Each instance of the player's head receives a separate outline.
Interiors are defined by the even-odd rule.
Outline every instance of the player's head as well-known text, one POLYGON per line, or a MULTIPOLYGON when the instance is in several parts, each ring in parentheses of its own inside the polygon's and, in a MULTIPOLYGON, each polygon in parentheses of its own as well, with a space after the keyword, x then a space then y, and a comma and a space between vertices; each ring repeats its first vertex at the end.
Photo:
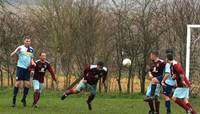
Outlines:
POLYGON ((41 62, 45 62, 46 60, 46 53, 45 52, 41 52, 39 56, 41 62))
POLYGON ((103 70, 104 64, 104 63, 100 61, 97 63, 97 69, 101 70, 102 68, 103 70))
POLYGON ((156 60, 157 59, 159 55, 158 51, 151 51, 150 56, 151 61, 152 60, 156 60))
POLYGON ((166 61, 169 62, 173 61, 174 59, 173 53, 167 53, 166 57, 166 61))
POLYGON ((165 53, 168 54, 173 54, 175 52, 171 49, 166 49, 165 53))
POLYGON ((31 42, 31 40, 30 36, 26 36, 23 38, 24 44, 26 47, 30 46, 31 42))

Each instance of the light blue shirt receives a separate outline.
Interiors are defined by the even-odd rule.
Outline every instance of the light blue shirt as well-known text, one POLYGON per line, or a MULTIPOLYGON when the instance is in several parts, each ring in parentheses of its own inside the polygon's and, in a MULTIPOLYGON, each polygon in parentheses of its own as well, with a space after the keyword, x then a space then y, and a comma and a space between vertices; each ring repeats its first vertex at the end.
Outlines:
POLYGON ((165 73, 163 74, 169 74, 169 75, 166 81, 164 82, 167 84, 171 86, 175 86, 176 84, 176 80, 173 80, 171 74, 170 64, 168 62, 165 66, 165 72, 164 70, 165 73))
POLYGON ((18 67, 26 69, 28 69, 29 65, 30 66, 32 58, 33 58, 33 48, 31 47, 29 47, 29 49, 23 45, 20 46, 15 49, 18 50, 19 50, 17 54, 18 55, 18 59, 17 66, 18 67))

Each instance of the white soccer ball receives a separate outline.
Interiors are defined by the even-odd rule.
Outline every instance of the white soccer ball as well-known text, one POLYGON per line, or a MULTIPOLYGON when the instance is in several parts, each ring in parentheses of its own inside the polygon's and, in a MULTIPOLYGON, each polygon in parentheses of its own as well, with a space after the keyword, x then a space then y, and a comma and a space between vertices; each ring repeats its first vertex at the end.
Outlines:
POLYGON ((128 67, 132 66, 131 65, 131 60, 129 58, 125 58, 122 62, 123 66, 128 67))

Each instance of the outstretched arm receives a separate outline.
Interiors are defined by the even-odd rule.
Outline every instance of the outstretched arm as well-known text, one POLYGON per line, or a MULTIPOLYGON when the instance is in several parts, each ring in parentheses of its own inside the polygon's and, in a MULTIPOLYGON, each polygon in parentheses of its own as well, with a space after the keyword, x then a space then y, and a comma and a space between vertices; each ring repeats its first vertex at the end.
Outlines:
POLYGON ((22 48, 18 47, 10 54, 11 58, 14 54, 18 53, 21 49, 22 48))

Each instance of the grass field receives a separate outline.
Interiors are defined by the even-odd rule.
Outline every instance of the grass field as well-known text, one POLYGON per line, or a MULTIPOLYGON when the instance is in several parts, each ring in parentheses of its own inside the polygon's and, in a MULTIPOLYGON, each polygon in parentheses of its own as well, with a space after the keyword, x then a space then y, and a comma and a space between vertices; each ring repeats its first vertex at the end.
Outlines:
MULTIPOLYGON (((9 107, 11 106, 12 94, 12 89, 0 89, 0 114, 147 114, 148 110, 148 105, 144 102, 143 101, 143 96, 139 95, 140 94, 129 95, 125 95, 125 94, 121 95, 111 94, 99 94, 96 98, 93 103, 93 110, 89 111, 85 102, 87 98, 87 94, 81 94, 73 96, 68 97, 66 100, 62 101, 60 99, 62 92, 58 91, 43 91, 43 93, 41 97, 40 102, 39 108, 35 109, 31 107, 32 101, 32 89, 29 95, 27 101, 27 107, 23 107, 20 101, 22 94, 22 89, 19 93, 17 101, 17 107, 13 108, 14 107, 9 107)), ((172 106, 173 113, 171 114, 185 114, 184 110, 183 110, 179 107, 173 103, 172 106)), ((191 98, 191 101, 199 112, 200 110, 200 98, 191 98)), ((161 114, 165 114, 164 102, 161 99, 161 114)))

